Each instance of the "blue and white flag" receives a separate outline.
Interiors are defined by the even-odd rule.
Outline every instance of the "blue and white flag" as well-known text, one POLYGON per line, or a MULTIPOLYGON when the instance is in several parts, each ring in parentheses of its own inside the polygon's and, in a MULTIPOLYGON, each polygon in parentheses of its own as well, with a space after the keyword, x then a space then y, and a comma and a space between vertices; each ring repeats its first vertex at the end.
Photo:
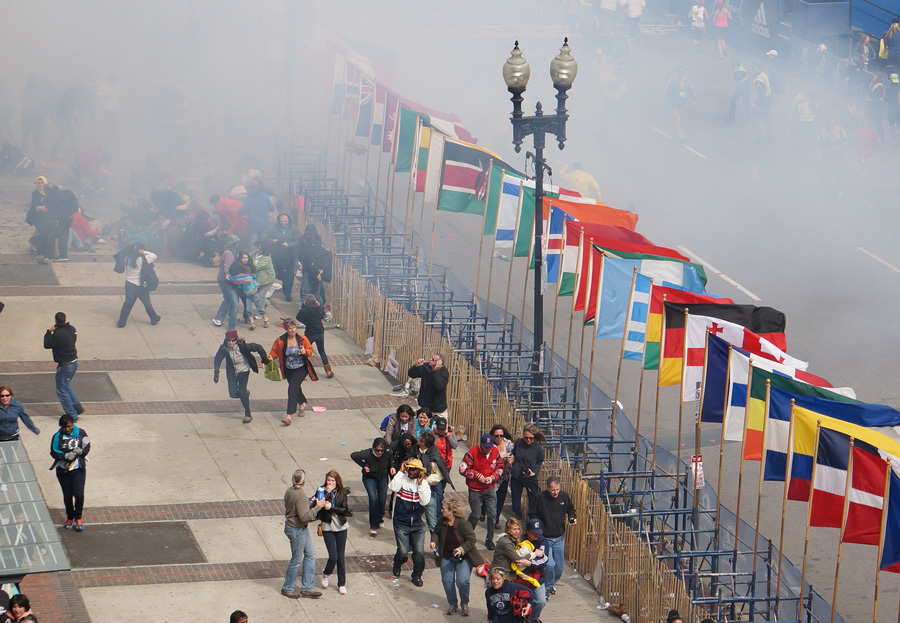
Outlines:
POLYGON ((521 189, 523 180, 519 178, 504 174, 498 210, 495 245, 495 249, 513 250, 516 231, 516 221, 519 210, 521 189))
POLYGON ((543 259, 546 266, 546 283, 558 283, 559 279, 562 248, 565 229, 565 222, 578 220, 557 207, 551 206, 549 218, 546 224, 546 230, 542 236, 542 243, 543 259))

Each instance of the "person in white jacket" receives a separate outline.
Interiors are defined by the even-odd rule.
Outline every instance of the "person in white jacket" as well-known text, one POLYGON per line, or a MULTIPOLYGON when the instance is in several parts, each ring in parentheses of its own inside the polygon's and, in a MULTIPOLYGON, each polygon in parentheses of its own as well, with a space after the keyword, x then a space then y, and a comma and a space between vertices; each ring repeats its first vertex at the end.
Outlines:
POLYGON ((406 563, 410 550, 412 554, 413 568, 411 576, 412 582, 417 587, 423 586, 422 576, 425 565, 425 537, 426 525, 423 519, 425 508, 431 500, 431 488, 426 480, 425 467, 419 459, 409 459, 402 464, 401 468, 389 483, 390 490, 396 494, 392 517, 397 548, 393 561, 392 576, 399 577, 402 565, 406 563))
POLYGON ((140 299, 144 306, 152 325, 157 325, 162 318, 155 311, 150 300, 150 291, 142 284, 141 275, 142 268, 145 263, 150 264, 154 263, 157 258, 156 254, 145 250, 140 243, 135 243, 123 250, 124 257, 125 291, 125 298, 116 326, 122 329, 125 325, 136 300, 140 299))

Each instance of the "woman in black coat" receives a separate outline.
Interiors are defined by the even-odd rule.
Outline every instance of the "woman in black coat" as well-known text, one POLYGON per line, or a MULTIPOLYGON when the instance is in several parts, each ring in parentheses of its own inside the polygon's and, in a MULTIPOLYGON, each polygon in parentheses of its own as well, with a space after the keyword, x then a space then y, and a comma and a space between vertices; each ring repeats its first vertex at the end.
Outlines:
POLYGON ((249 400, 250 394, 247 388, 250 370, 258 374, 259 367, 252 353, 257 353, 264 367, 269 362, 269 358, 262 346, 256 343, 248 343, 243 339, 239 339, 236 330, 228 330, 225 335, 225 339, 215 355, 214 364, 214 382, 218 383, 220 366, 224 359, 226 366, 226 374, 230 398, 240 398, 245 413, 243 423, 250 423, 252 419, 249 400), (247 369, 243 370, 245 364, 247 369))
POLYGON ((349 512, 349 508, 346 494, 340 474, 334 470, 330 470, 326 475, 325 481, 322 486, 325 504, 318 512, 317 517, 320 521, 320 525, 328 554, 328 559, 322 575, 322 588, 328 588, 330 581, 330 576, 337 565, 339 594, 343 595, 347 594, 346 585, 345 553, 348 525, 347 516, 349 512))

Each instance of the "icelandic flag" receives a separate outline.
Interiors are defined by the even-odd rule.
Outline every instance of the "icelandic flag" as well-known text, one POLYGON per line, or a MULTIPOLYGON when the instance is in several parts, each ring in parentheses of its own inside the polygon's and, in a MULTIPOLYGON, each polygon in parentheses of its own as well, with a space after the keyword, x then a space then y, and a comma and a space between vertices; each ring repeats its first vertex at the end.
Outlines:
POLYGON ((521 190, 523 180, 504 173, 498 211, 495 244, 495 249, 513 250, 517 215, 519 211, 521 190))
POLYGON ((559 277, 563 238, 565 230, 565 222, 578 220, 554 205, 550 211, 549 219, 546 223, 546 229, 542 237, 542 248, 546 270, 546 283, 558 283, 559 277))
POLYGON ((359 88, 359 103, 357 113, 357 120, 355 134, 356 137, 369 137, 371 129, 375 102, 376 84, 375 79, 370 77, 363 73, 360 73, 359 88))

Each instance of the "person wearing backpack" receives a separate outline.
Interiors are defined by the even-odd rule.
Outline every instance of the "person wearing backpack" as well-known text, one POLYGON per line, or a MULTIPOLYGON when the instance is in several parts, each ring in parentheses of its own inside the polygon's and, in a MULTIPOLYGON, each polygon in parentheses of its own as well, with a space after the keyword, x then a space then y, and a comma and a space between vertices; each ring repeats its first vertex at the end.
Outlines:
POLYGON ((150 299, 150 292, 159 283, 151 266, 157 259, 157 255, 144 249, 144 245, 140 240, 131 244, 116 254, 116 272, 125 272, 125 297, 116 326, 120 328, 125 327, 127 320, 136 301, 140 298, 150 319, 151 325, 157 325, 162 318, 155 312, 150 299), (147 274, 152 272, 152 278, 147 274))

